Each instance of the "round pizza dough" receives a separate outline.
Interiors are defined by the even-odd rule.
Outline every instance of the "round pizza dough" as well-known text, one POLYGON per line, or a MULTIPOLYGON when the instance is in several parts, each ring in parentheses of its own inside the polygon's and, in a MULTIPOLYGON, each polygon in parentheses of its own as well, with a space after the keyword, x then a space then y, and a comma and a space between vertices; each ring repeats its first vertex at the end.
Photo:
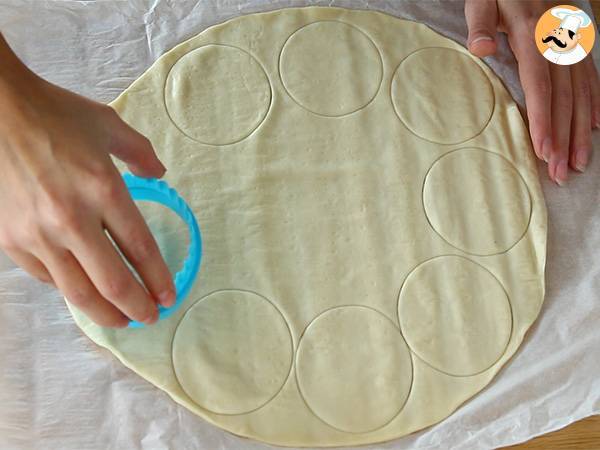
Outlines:
MULTIPOLYGON (((204 256, 198 279, 183 306, 172 316, 149 328, 116 330, 99 328, 73 307, 76 322, 94 342, 110 350, 126 365, 199 416, 232 433, 275 444, 291 446, 333 446, 375 443, 399 437, 439 422, 486 386, 516 351, 543 304, 546 242, 546 213, 528 134, 516 105, 491 70, 457 44, 418 24, 375 12, 312 7, 244 16, 211 28, 166 53, 112 104, 122 118, 149 138, 168 169, 166 179, 192 206, 203 234, 204 256)), ((186 255, 185 226, 168 219, 163 207, 149 210, 151 227, 173 271, 186 255)))

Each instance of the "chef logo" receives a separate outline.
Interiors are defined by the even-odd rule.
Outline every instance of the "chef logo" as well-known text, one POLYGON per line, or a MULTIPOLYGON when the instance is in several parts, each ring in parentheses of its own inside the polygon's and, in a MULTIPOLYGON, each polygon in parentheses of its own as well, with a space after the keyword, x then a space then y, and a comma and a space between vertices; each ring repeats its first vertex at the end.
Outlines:
POLYGON ((547 60, 553 63, 561 65, 571 65, 583 60, 591 50, 594 43, 595 33, 593 24, 589 16, 583 11, 573 6, 567 5, 562 5, 547 10, 538 21, 535 32, 535 38, 538 49, 547 60))

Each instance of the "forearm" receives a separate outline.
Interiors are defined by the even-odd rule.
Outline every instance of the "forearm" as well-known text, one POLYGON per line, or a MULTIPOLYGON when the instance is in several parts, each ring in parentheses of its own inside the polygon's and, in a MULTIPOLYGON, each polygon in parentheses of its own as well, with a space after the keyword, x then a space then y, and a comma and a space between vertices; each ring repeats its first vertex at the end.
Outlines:
MULTIPOLYGON (((40 93, 45 83, 16 56, 0 32, 0 138, 6 143, 18 138, 19 134, 25 129, 29 130, 29 134, 33 134, 33 130, 41 122, 34 102, 42 101, 40 93)), ((8 149, 5 144, 4 150, 8 149)))

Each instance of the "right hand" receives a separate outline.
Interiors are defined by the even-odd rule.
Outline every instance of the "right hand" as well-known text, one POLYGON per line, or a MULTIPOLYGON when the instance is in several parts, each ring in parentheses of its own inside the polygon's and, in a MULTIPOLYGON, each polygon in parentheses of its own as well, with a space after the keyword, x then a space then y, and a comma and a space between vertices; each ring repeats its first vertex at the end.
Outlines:
MULTIPOLYGON (((42 281, 52 283, 62 291, 69 301, 99 325, 109 327, 125 327, 130 319, 152 325, 158 318, 157 302, 168 308, 175 302, 175 290, 170 273, 142 216, 132 200, 109 153, 124 161, 132 172, 143 177, 160 177, 166 172, 148 140, 123 122, 110 107, 90 100, 46 82, 32 73, 16 59, 6 61, 7 46, 0 49, 0 212, 0 248, 17 264, 42 281), (106 229, 146 286, 138 282, 107 236, 106 229)), ((5 43, 0 34, 0 47, 5 43)))
POLYGON ((568 66, 562 66, 548 62, 538 51, 534 39, 534 33, 537 21, 544 12, 556 3, 538 0, 465 0, 465 11, 469 30, 468 45, 470 52, 480 57, 492 55, 497 49, 496 30, 505 32, 518 63, 519 75, 525 96, 530 133, 536 155, 548 164, 548 176, 561 186, 568 181, 568 166, 582 173, 586 169, 592 150, 592 128, 600 128, 600 79, 591 54, 579 63, 568 66))

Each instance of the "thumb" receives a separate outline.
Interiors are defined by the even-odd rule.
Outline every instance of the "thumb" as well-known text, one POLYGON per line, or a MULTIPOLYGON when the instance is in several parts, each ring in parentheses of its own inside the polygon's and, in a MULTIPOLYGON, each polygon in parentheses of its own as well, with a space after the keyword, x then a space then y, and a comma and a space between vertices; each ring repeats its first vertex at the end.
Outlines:
POLYGON ((166 170, 158 158, 149 139, 142 135, 127 124, 115 113, 114 116, 116 120, 114 124, 111 128, 112 139, 110 148, 110 152, 119 159, 126 163, 131 172, 138 176, 148 178, 152 177, 159 178, 163 176, 166 170))
POLYGON ((468 29, 468 34, 467 45, 470 52, 476 56, 483 57, 491 55, 495 53, 497 47, 496 38, 498 22, 498 12, 496 0, 465 0, 465 13, 468 29))

